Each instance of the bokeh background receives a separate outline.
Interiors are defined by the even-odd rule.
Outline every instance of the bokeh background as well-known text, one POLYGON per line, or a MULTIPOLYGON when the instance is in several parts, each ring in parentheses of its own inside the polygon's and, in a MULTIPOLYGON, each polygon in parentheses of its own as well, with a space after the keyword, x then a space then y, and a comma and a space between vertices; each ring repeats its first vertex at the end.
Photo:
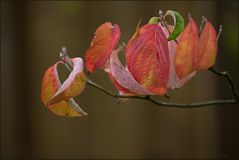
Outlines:
MULTIPOLYGON (((239 67, 238 38, 238 1, 232 1, 113 1, 99 1, 95 2, 79 1, 31 1, 25 2, 1 1, 1 158, 6 159, 10 158, 39 159, 61 158, 65 159, 76 158, 113 158, 176 159, 234 159, 239 158, 239 104, 231 105, 210 106, 192 109, 172 108, 159 107, 146 101, 132 100, 116 106, 116 100, 89 86, 78 98, 81 106, 89 115, 81 118, 66 118, 53 115, 40 101, 41 87, 41 82, 45 69, 58 60, 58 54, 62 46, 66 46, 71 57, 78 56, 82 57, 89 46, 95 30, 99 25, 107 21, 120 25, 122 35, 120 43, 127 42, 133 33, 140 18, 144 24, 153 16, 157 16, 159 9, 165 11, 169 9, 175 10, 181 13, 187 23, 187 13, 191 13, 199 26, 202 15, 207 17, 218 31, 219 24, 223 24, 223 31, 220 38, 216 65, 218 69, 230 71, 235 83, 239 87, 239 78, 238 71, 239 67)), ((232 93, 226 80, 207 71, 200 71, 193 79, 182 88, 169 93, 173 102, 190 102, 233 97, 232 93)), ((105 73, 100 70, 89 77, 111 91, 116 92, 105 73)), ((165 100, 163 97, 158 100, 165 100)))

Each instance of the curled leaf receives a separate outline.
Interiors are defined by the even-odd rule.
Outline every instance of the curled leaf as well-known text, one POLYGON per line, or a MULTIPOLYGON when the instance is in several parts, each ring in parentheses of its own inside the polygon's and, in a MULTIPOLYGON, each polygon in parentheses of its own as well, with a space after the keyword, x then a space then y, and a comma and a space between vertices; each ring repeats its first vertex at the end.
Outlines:
POLYGON ((110 55, 111 52, 113 51, 117 44, 120 37, 120 29, 118 25, 116 24, 112 26, 113 25, 109 22, 107 22, 99 26, 95 32, 95 35, 92 41, 91 46, 86 52, 85 57, 86 65, 86 69, 90 72, 94 72, 96 69, 104 67, 105 64, 110 55))
POLYGON ((176 11, 168 10, 165 14, 164 18, 165 17, 169 15, 173 18, 174 22, 174 28, 171 34, 169 35, 168 40, 169 41, 176 39, 180 34, 183 31, 184 27, 184 20, 182 16, 177 12, 176 11))
POLYGON ((63 84, 64 85, 61 85, 58 74, 57 69, 58 64, 64 62, 58 62, 50 67, 48 68, 43 77, 42 84, 42 88, 41 99, 42 101, 47 107, 50 110, 54 113, 61 116, 68 116, 70 117, 86 115, 86 114, 79 106, 74 100, 72 97, 76 96, 82 92, 85 86, 86 79, 84 74, 83 71, 83 62, 81 58, 76 58, 72 59, 74 65, 73 70, 63 84))
POLYGON ((135 93, 130 95, 133 95, 135 94, 140 95, 146 95, 153 94, 142 86, 142 85, 137 82, 128 70, 128 69, 124 67, 121 63, 118 58, 118 54, 121 49, 120 46, 119 48, 113 51, 110 57, 109 62, 110 73, 111 79, 116 88, 120 91, 127 94, 131 93, 135 93))
POLYGON ((185 29, 181 35, 179 40, 178 45, 176 49, 175 59, 174 60, 176 72, 180 79, 182 79, 191 73, 196 69, 196 59, 197 51, 198 33, 198 29, 193 19, 190 16, 189 21, 189 22, 185 28, 185 29))
POLYGON ((48 103, 49 104, 53 104, 58 102, 62 100, 62 99, 67 100, 78 95, 84 90, 85 86, 86 78, 83 72, 83 60, 80 58, 76 58, 72 59, 74 66, 72 71, 69 76, 60 87, 48 103))
POLYGON ((198 49, 197 61, 197 65, 198 69, 207 69, 213 66, 215 62, 216 58, 217 51, 217 47, 216 36, 217 38, 216 32, 214 28, 211 23, 210 23, 207 19, 201 34, 200 35, 198 49))
POLYGON ((126 63, 130 73, 133 75, 134 79, 142 85, 148 90, 154 94, 163 95, 165 94, 167 89, 166 86, 168 80, 169 68, 169 53, 167 44, 167 40, 160 24, 146 24, 137 31, 138 32, 137 36, 133 36, 127 45, 126 50, 126 63))

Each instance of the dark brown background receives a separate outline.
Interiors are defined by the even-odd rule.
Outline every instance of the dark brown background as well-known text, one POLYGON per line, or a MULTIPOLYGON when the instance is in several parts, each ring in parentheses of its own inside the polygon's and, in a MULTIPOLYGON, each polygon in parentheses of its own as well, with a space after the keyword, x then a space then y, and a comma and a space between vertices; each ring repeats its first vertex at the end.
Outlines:
MULTIPOLYGON (((223 24, 223 32, 220 38, 218 56, 216 65, 220 70, 229 70, 239 87, 238 62, 238 2, 234 1, 217 2, 213 1, 183 1, 179 2, 169 1, 139 1, 126 1, 114 2, 108 1, 96 2, 78 1, 70 2, 58 1, 21 2, 1 1, 1 158, 66 158, 146 158, 189 159, 217 158, 222 159, 238 158, 239 146, 239 107, 235 105, 213 106, 194 109, 164 108, 153 105, 146 101, 132 100, 118 106, 115 105, 116 100, 88 86, 83 94, 79 96, 80 104, 88 113, 88 117, 78 118, 65 118, 56 116, 49 112, 40 101, 41 81, 45 69, 57 60, 60 48, 64 45, 68 48, 71 57, 79 56, 83 57, 85 52, 90 45, 92 36, 96 28, 104 22, 109 21, 120 25, 122 34, 120 42, 126 42, 133 33, 140 17, 145 24, 151 16, 157 16, 159 8, 165 11, 170 9, 179 11, 186 18, 189 11, 199 26, 202 15, 206 16, 218 30, 218 25, 223 24)), ((200 71, 189 83, 182 88, 170 93, 172 101, 187 102, 206 100, 217 98, 228 98, 233 96, 225 80, 206 71, 200 71)), ((109 89, 114 90, 105 73, 98 71, 91 78, 109 89)))

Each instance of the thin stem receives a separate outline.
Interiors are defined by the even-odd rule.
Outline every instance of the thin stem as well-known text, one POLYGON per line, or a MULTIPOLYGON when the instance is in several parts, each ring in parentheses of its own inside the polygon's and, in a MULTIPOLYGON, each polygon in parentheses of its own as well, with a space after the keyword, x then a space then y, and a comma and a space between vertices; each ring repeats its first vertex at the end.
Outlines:
MULTIPOLYGON (((116 98, 122 98, 137 99, 146 100, 160 107, 168 107, 187 108, 193 108, 207 106, 211 105, 224 104, 231 104, 236 103, 239 101, 238 98, 238 92, 235 86, 229 73, 227 72, 220 72, 214 68, 210 68, 209 70, 218 75, 226 77, 226 78, 230 84, 234 95, 236 99, 230 99, 214 100, 201 102, 191 103, 175 103, 158 101, 153 98, 149 95, 143 96, 128 96, 115 94, 110 91, 106 89, 100 85, 94 82, 88 78, 87 79, 86 83, 92 87, 93 87, 110 96, 116 98)), ((62 50, 60 53, 60 57, 69 71, 72 71, 73 68, 73 64, 70 59, 67 53, 65 48, 62 48, 62 50)))
POLYGON ((193 108, 205 106, 211 105, 222 104, 228 104, 237 103, 237 100, 235 99, 216 100, 207 101, 203 102, 189 103, 176 103, 164 102, 158 101, 154 99, 150 96, 131 96, 117 95, 112 93, 106 89, 92 81, 87 81, 87 85, 88 84, 93 87, 96 88, 110 96, 116 98, 123 98, 138 99, 147 100, 159 106, 170 107, 188 108, 193 108))
POLYGON ((104 88, 98 84, 94 82, 88 78, 87 79, 86 83, 91 86, 105 93, 110 96, 114 96, 113 97, 115 96, 114 93, 111 92, 104 88))
POLYGON ((160 102, 155 100, 150 97, 149 100, 151 102, 157 105, 166 107, 170 107, 185 108, 192 108, 203 107, 211 105, 226 104, 231 104, 236 103, 238 102, 234 99, 220 100, 214 100, 201 102, 189 103, 174 103, 164 102, 160 102))
POLYGON ((110 96, 116 98, 121 98, 138 99, 147 100, 161 107, 170 107, 187 108, 193 108, 206 106, 220 104, 229 104, 236 103, 239 102, 235 99, 231 99, 215 100, 201 102, 191 103, 176 103, 166 102, 158 101, 154 99, 150 96, 149 95, 145 96, 127 96, 114 94, 109 91, 101 86, 92 81, 87 81, 87 84, 95 88, 96 88, 110 96))
POLYGON ((66 67, 69 71, 72 71, 73 69, 73 63, 70 59, 69 55, 67 54, 67 50, 65 46, 63 46, 61 52, 60 51, 59 55, 61 59, 64 63, 66 67))
POLYGON ((235 83, 234 83, 232 78, 230 74, 228 73, 230 72, 225 71, 221 72, 215 68, 213 67, 212 66, 209 70, 219 76, 222 76, 226 78, 226 79, 229 83, 232 90, 233 94, 237 101, 239 101, 239 97, 238 90, 236 88, 235 83))

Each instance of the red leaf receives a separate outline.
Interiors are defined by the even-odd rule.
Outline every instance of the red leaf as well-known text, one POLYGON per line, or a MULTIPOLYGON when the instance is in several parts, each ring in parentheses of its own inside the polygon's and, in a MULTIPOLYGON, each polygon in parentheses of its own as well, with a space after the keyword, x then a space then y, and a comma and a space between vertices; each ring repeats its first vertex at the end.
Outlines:
POLYGON ((113 51, 110 57, 109 62, 109 75, 111 80, 115 86, 118 90, 124 93, 135 93, 131 95, 133 95, 137 94, 138 95, 145 95, 154 94, 145 89, 142 85, 138 83, 127 69, 121 63, 118 58, 118 54, 120 50, 121 52, 121 47, 119 47, 119 48, 113 51))
POLYGON ((86 65, 86 69, 91 72, 93 72, 97 69, 99 68, 103 68, 106 62, 109 57, 111 52, 113 51, 117 44, 120 37, 120 29, 118 25, 116 23, 113 27, 112 24, 109 22, 107 22, 98 27, 95 33, 95 35, 92 41, 91 46, 86 52, 85 57, 86 65))
POLYGON ((87 115, 72 98, 73 97, 81 93, 84 89, 86 80, 85 76, 83 72, 83 62, 81 58, 75 58, 73 59, 72 59, 74 66, 73 70, 70 74, 66 81, 61 85, 58 75, 57 71, 57 67, 59 63, 64 63, 62 62, 58 62, 50 67, 48 68, 43 77, 42 84, 42 88, 41 99, 42 101, 48 108, 50 110, 54 113, 61 116, 68 116, 72 117, 76 116, 87 115))
POLYGON ((196 69, 196 62, 197 48, 198 34, 198 30, 196 25, 193 19, 190 16, 189 21, 185 29, 181 35, 178 45, 176 49, 175 62, 175 66, 176 72, 180 79, 184 78, 185 77, 191 73, 196 69))
POLYGON ((206 22, 199 39, 199 44, 197 60, 197 65, 198 69, 207 69, 213 66, 215 62, 216 58, 217 50, 217 45, 216 36, 217 38, 216 32, 214 28, 210 22, 206 20, 206 22))
POLYGON ((136 81, 143 85, 147 89, 151 92, 156 94, 163 95, 166 93, 166 87, 168 79, 169 71, 169 54, 166 36, 162 30, 161 25, 157 24, 146 24, 137 31, 137 34, 135 33, 127 45, 126 52, 126 62, 129 70, 132 74, 136 81))

